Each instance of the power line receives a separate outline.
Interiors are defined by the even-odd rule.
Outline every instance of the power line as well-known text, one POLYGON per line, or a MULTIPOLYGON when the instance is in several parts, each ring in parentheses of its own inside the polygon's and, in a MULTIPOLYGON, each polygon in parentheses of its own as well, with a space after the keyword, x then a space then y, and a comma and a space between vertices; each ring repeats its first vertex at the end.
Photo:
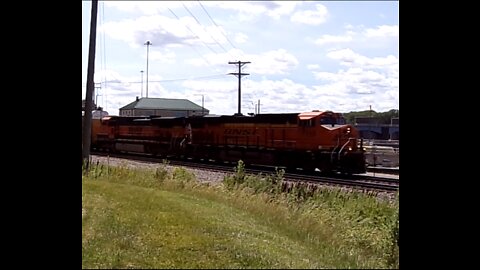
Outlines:
MULTIPOLYGON (((171 79, 161 80, 153 81, 149 81, 152 82, 172 82, 179 81, 192 80, 211 79, 218 79, 223 78, 223 77, 228 74, 216 74, 218 75, 213 75, 194 77, 189 78, 171 79)), ((131 84, 142 83, 142 81, 138 82, 139 81, 127 82, 122 82, 108 81, 108 83, 113 84, 131 84)), ((99 82, 105 85, 107 81, 103 82, 99 82)), ((82 87, 84 87, 87 85, 83 84, 82 83, 82 87)))
MULTIPOLYGON (((200 5, 210 19, 215 26, 220 27, 214 20, 210 15, 203 5, 202 5, 200 1, 198 0, 199 5, 200 5)), ((234 49, 237 49, 230 40, 227 35, 224 35, 227 40, 234 49)))
MULTIPOLYGON (((160 80, 154 81, 150 81, 151 83, 154 82, 160 83, 161 82, 172 82, 179 81, 192 80, 211 79, 218 79, 222 78, 227 74, 219 74, 215 75, 203 76, 187 78, 173 79, 160 80)), ((110 84, 131 84, 142 83, 141 81, 123 82, 121 82, 109 81, 110 84)), ((100 83, 104 84, 107 82, 102 82, 100 83)))
MULTIPOLYGON (((188 45, 207 63, 212 70, 215 70, 211 67, 214 66, 199 52, 198 51, 194 46, 188 43, 186 44, 188 45)), ((187 25, 183 25, 198 39, 209 49, 215 54, 217 54, 218 53, 212 50, 214 49, 212 49, 196 35, 187 25)), ((180 22, 180 18, 169 8, 168 9, 180 22)))
MULTIPOLYGON (((228 51, 215 39, 205 28, 205 32, 214 40, 216 44, 220 46, 227 54, 229 54, 228 51)), ((203 26, 199 21, 186 6, 182 3, 182 5, 187 11, 195 20, 199 25, 203 27, 203 26)), ((229 55, 232 57, 234 56, 229 55)))
MULTIPOLYGON (((215 54, 219 54, 216 52, 202 40, 186 25, 184 26, 199 40, 209 49, 215 54)), ((179 21, 180 19, 169 7, 168 9, 179 21)))
POLYGON ((191 80, 208 79, 215 79, 213 78, 219 79, 224 76, 226 75, 224 74, 219 74, 217 75, 204 76, 198 77, 187 78, 177 79, 170 79, 166 80, 152 81, 150 82, 167 82, 180 81, 191 80))

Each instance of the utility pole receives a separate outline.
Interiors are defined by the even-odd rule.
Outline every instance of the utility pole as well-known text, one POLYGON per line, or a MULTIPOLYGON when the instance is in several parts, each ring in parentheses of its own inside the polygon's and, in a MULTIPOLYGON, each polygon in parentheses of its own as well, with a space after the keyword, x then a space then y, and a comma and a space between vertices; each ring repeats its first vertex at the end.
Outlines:
POLYGON ((260 114, 260 104, 261 106, 260 102, 260 98, 258 101, 258 113, 256 114, 260 114))
POLYGON ((87 170, 89 166, 89 160, 91 141, 92 112, 94 85, 95 52, 96 36, 97 14, 98 4, 98 0, 92 0, 91 16, 90 33, 89 53, 87 74, 86 95, 85 103, 84 124, 83 128, 82 149, 82 165, 86 164, 85 165, 87 170))
POLYGON ((241 68, 243 65, 251 63, 252 62, 244 62, 238 61, 236 62, 228 62, 229 64, 233 64, 238 65, 238 73, 229 73, 230 75, 234 75, 238 76, 238 115, 241 115, 241 76, 250 75, 249 73, 241 73, 241 68))

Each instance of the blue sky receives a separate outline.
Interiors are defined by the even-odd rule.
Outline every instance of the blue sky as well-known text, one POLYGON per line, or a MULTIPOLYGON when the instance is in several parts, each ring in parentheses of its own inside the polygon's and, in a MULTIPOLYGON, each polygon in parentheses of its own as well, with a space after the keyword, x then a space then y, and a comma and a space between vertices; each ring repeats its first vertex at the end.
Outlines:
MULTIPOLYGON (((304 112, 315 110, 329 110, 344 112, 372 109, 378 112, 399 108, 399 35, 398 2, 390 1, 203 1, 100 1, 98 7, 95 75, 96 91, 94 99, 111 114, 118 115, 119 108, 135 100, 136 96, 146 96, 146 76, 147 48, 144 44, 148 39, 153 43, 149 48, 148 97, 175 98, 185 98, 201 105, 203 94, 205 107, 213 114, 232 114, 238 112, 238 78, 227 73, 238 72, 238 68, 228 61, 251 61, 242 67, 242 72, 251 74, 242 78, 242 113, 254 112, 259 99, 262 113, 304 112)), ((91 8, 91 1, 82 1, 82 99, 85 99, 91 8)))

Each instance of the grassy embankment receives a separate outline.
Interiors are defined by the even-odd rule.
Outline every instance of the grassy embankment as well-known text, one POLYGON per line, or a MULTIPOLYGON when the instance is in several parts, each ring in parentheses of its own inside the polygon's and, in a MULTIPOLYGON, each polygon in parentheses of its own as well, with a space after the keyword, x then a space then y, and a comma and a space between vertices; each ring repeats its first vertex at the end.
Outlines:
POLYGON ((305 188, 297 187, 287 193, 281 192, 283 176, 281 171, 274 175, 249 176, 244 174, 243 167, 240 163, 235 172, 219 185, 202 184, 196 181, 194 176, 183 168, 176 168, 170 174, 162 164, 155 170, 136 170, 119 167, 94 166, 82 179, 82 268, 398 268, 398 203, 382 201, 364 194, 327 189, 310 192, 305 188))

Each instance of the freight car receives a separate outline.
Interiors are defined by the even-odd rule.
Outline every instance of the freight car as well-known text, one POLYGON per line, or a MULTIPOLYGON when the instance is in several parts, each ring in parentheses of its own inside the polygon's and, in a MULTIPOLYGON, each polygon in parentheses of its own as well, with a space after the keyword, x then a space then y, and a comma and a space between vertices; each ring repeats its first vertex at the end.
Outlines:
POLYGON ((262 114, 251 116, 227 116, 171 117, 131 117, 109 116, 99 119, 94 119, 92 129, 92 149, 99 150, 144 153, 166 157, 178 157, 209 160, 235 162, 241 159, 247 164, 269 165, 288 168, 301 168, 305 170, 313 170, 318 169, 323 172, 360 173, 366 172, 365 156, 357 130, 353 126, 345 124, 345 120, 341 114, 328 111, 313 111, 304 113, 262 114))

